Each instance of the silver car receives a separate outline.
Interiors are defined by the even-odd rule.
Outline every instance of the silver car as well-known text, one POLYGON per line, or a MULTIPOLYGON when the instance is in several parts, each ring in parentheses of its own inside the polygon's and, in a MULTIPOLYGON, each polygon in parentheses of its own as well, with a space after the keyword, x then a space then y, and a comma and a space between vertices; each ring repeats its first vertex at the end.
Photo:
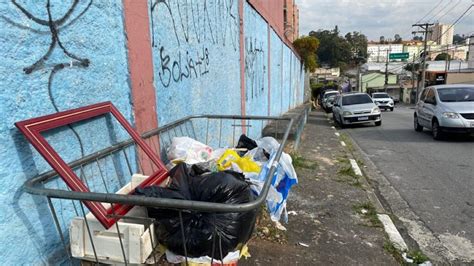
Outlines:
POLYGON ((334 121, 338 123, 342 128, 348 125, 353 124, 357 124, 374 122, 376 126, 380 126, 382 122, 381 112, 379 108, 375 104, 372 99, 368 94, 364 93, 350 93, 346 94, 342 94, 333 105, 333 117, 334 121))
POLYGON ((422 92, 414 113, 414 127, 416 131, 421 131, 425 128, 432 130, 433 139, 442 139, 447 132, 460 133, 474 133, 474 85, 462 84, 454 84, 452 85, 439 85, 425 88, 422 92))

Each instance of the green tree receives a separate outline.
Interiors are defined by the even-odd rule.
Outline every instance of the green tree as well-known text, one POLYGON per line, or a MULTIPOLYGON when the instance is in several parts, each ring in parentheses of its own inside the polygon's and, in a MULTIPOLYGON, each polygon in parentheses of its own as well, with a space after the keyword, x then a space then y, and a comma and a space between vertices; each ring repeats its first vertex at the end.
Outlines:
POLYGON ((441 61, 450 60, 450 55, 446 53, 441 53, 437 55, 434 60, 437 61, 441 61))
POLYGON ((337 26, 332 30, 325 30, 311 31, 309 35, 316 38, 321 42, 317 53, 319 64, 327 65, 331 67, 340 67, 343 71, 348 67, 353 66, 364 61, 367 56, 367 37, 359 32, 348 33, 343 37, 339 35, 339 30, 337 26))
POLYGON ((312 72, 316 69, 317 65, 317 55, 316 53, 318 49, 320 43, 318 39, 314 37, 310 36, 302 36, 294 41, 293 44, 298 53, 302 59, 304 63, 305 69, 305 71, 309 71, 312 72))
POLYGON ((402 38, 399 34, 395 34, 394 37, 394 43, 402 43, 402 38))
POLYGON ((453 44, 460 44, 465 40, 464 36, 458 35, 460 34, 455 34, 453 37, 453 44))

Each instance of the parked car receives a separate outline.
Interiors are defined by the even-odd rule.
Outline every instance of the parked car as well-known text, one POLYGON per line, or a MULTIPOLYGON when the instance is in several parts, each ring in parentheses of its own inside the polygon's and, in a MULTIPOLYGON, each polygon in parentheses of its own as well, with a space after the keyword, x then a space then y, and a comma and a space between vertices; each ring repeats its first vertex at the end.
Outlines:
POLYGON ((321 105, 324 110, 326 110, 325 105, 325 103, 329 96, 336 95, 340 94, 339 93, 338 91, 332 90, 328 90, 324 92, 321 98, 321 105))
POLYGON ((381 109, 386 109, 384 110, 390 109, 390 111, 393 111, 394 109, 394 101, 391 96, 384 92, 379 92, 375 93, 372 93, 372 98, 375 104, 381 109))
POLYGON ((415 130, 420 132, 425 128, 431 130, 434 140, 442 139, 447 132, 456 133, 474 133, 474 85, 462 84, 453 84, 451 85, 439 85, 425 88, 422 92, 419 101, 417 102, 414 114, 414 126, 415 130))
POLYGON ((333 117, 334 121, 338 123, 342 128, 348 125, 353 124, 367 123, 374 122, 376 126, 380 126, 382 122, 381 112, 379 108, 375 104, 372 99, 368 94, 364 93, 351 93, 347 94, 342 94, 337 100, 334 104, 333 109, 333 117))
POLYGON ((325 98, 322 104, 323 109, 327 112, 327 113, 332 112, 333 105, 337 95, 339 95, 339 93, 335 94, 332 94, 325 98))

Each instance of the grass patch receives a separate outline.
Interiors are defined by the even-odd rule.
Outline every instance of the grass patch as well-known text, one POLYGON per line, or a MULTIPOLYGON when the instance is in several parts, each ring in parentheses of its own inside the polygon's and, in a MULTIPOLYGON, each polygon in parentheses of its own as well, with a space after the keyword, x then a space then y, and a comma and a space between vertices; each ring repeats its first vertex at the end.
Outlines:
POLYGON ((345 156, 340 156, 336 158, 336 160, 340 165, 340 167, 338 171, 338 177, 335 181, 340 182, 348 183, 353 186, 360 188, 363 188, 363 184, 360 180, 360 176, 356 175, 353 169, 347 156, 348 155, 343 155, 345 156))
POLYGON ((385 239, 383 247, 385 251, 393 256, 397 262, 398 262, 402 265, 406 264, 406 263, 402 256, 400 252, 390 241, 386 240, 385 239))
POLYGON ((290 155, 292 159, 293 166, 296 168, 315 169, 317 168, 317 163, 313 161, 311 161, 296 153, 297 152, 291 152, 290 155))
POLYGON ((346 146, 349 150, 349 151, 353 151, 354 149, 353 145, 352 140, 346 133, 342 133, 341 135, 340 133, 340 139, 345 142, 346 146))
POLYGON ((356 213, 357 211, 357 214, 361 215, 369 222, 369 226, 376 227, 382 227, 382 223, 380 221, 377 216, 376 210, 374 206, 371 202, 365 202, 363 203, 354 205, 353 208, 356 213))
POLYGON ((413 262, 417 264, 420 264, 424 262, 429 260, 429 258, 419 250, 413 250, 409 252, 408 252, 407 256, 412 259, 413 259, 413 262))

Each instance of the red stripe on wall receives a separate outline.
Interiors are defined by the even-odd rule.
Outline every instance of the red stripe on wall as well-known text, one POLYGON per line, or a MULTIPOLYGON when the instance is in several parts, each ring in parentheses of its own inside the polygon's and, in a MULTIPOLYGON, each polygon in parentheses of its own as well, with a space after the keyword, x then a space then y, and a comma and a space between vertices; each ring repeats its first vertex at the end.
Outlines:
POLYGON ((127 38, 128 54, 128 62, 131 84, 133 105, 135 120, 135 125, 138 132, 142 133, 155 128, 158 126, 157 118, 155 90, 153 84, 153 70, 152 51, 150 37, 150 29, 148 11, 148 5, 146 0, 123 0, 125 24, 125 29, 127 38))

